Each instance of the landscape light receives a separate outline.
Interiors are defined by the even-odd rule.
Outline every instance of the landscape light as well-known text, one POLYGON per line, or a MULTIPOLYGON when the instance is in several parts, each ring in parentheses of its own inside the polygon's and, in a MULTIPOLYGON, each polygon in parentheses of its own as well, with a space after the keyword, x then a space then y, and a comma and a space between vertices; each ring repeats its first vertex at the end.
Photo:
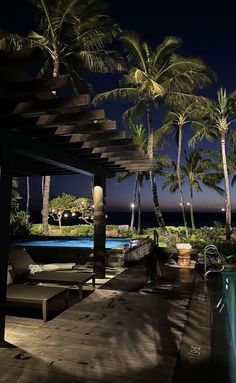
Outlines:
POLYGON ((72 212, 72 216, 75 216, 77 214, 74 212, 72 212))
POLYGON ((68 217, 68 213, 66 213, 65 212, 64 217, 68 217))
POLYGON ((190 202, 187 202, 187 205, 190 206, 190 202))
POLYGON ((132 209, 136 206, 135 205, 134 203, 130 203, 132 204, 130 205, 132 209))
POLYGON ((224 212, 225 210, 225 208, 221 208, 221 211, 224 212))

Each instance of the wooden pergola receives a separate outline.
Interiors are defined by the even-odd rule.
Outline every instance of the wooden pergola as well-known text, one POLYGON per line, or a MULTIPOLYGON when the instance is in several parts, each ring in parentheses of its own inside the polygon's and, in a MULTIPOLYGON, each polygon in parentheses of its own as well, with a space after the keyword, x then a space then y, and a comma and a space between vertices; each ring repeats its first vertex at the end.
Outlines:
POLYGON ((0 277, 1 290, 0 295, 0 342, 4 340, 6 286, 9 242, 9 224, 11 199, 12 177, 17 176, 84 174, 94 177, 94 270, 97 277, 105 277, 105 210, 106 178, 114 177, 116 172, 126 171, 130 172, 143 171, 149 171, 153 166, 152 162, 133 142, 131 138, 125 138, 124 132, 116 131, 116 122, 106 119, 104 110, 95 110, 89 109, 90 97, 86 95, 66 97, 66 89, 72 85, 69 76, 61 76, 49 79, 32 79, 25 73, 28 67, 38 61, 38 56, 33 53, 9 54, 0 51, 0 113, 1 131, 0 154, 1 175, 0 182, 0 198, 1 212, 0 216, 1 238, 0 277))

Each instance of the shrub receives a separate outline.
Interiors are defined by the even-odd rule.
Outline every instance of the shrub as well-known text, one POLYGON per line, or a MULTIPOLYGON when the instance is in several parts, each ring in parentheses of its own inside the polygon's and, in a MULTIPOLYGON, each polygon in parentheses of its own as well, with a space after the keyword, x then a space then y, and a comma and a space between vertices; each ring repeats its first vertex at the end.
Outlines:
POLYGON ((18 211, 13 213, 15 214, 11 214, 10 225, 10 238, 13 239, 18 239, 23 238, 29 236, 31 227, 31 225, 29 221, 29 215, 24 211, 18 211))
POLYGON ((92 237, 94 233, 94 229, 92 225, 86 224, 88 225, 84 224, 83 225, 79 225, 77 226, 78 228, 78 236, 85 237, 92 237))
POLYGON ((32 224, 30 230, 30 234, 33 235, 38 235, 38 236, 42 235, 42 228, 43 230, 42 224, 32 224))

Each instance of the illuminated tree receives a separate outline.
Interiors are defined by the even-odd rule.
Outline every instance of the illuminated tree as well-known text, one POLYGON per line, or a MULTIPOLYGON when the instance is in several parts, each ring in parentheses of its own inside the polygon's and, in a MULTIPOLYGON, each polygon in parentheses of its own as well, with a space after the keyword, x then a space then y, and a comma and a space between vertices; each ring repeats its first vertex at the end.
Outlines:
POLYGON ((71 211, 73 210, 74 204, 76 197, 72 195, 64 193, 61 193, 63 194, 49 201, 49 216, 51 216, 52 217, 54 221, 58 222, 60 229, 62 225, 62 219, 66 212, 71 211))

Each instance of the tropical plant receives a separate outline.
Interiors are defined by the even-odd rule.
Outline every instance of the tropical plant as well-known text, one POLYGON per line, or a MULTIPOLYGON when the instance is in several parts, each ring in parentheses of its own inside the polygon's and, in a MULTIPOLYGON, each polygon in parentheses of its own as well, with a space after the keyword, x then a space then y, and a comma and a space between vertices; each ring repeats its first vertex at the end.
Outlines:
MULTIPOLYGON (((94 100, 95 104, 102 102, 110 98, 127 100, 133 105, 124 113, 124 119, 128 122, 132 121, 133 123, 146 115, 148 138, 148 154, 151 160, 153 157, 153 133, 152 114, 153 108, 163 103, 171 105, 176 103, 180 104, 184 100, 194 101, 193 90, 197 87, 202 87, 211 82, 212 74, 206 66, 200 59, 190 58, 186 58, 176 55, 175 52, 181 45, 181 39, 174 37, 166 37, 162 43, 158 45, 152 50, 147 43, 142 43, 137 35, 132 33, 128 33, 121 38, 127 52, 128 63, 129 67, 128 73, 123 75, 119 88, 97 95, 94 100)), ((157 198, 157 187, 153 170, 150 168, 150 179, 154 204, 154 208, 158 222, 166 237, 168 234, 157 198)))
POLYGON ((18 192, 14 189, 13 188, 12 195, 11 204, 10 225, 10 238, 12 239, 16 239, 25 237, 30 234, 30 229, 31 225, 29 221, 29 215, 24 211, 20 210, 20 201, 22 198, 18 192))
POLYGON ((193 198, 194 189, 198 193, 203 191, 201 187, 201 183, 206 186, 215 191, 221 195, 224 195, 225 193, 223 189, 217 185, 222 179, 223 177, 222 173, 219 171, 218 166, 211 158, 204 158, 202 149, 198 149, 193 151, 189 154, 185 151, 185 164, 181 167, 183 175, 188 182, 190 199, 190 212, 192 229, 195 230, 195 226, 193 210, 194 203, 193 198))
POLYGON ((226 148, 226 139, 228 135, 230 124, 234 121, 236 93, 234 93, 227 95, 226 90, 221 88, 217 93, 217 100, 207 100, 199 109, 199 113, 200 121, 197 126, 196 134, 190 139, 190 144, 193 145, 204 137, 211 139, 218 137, 221 148, 221 158, 223 170, 225 189, 225 201, 226 223, 226 239, 230 240, 231 236, 231 200, 229 182, 229 172, 227 163, 226 148))
MULTIPOLYGON (((210 158, 203 155, 203 149, 196 149, 188 154, 186 150, 184 151, 185 155, 185 162, 180 168, 181 185, 183 185, 186 181, 188 185, 190 202, 189 203, 191 222, 192 229, 195 230, 194 211, 194 190, 198 193, 203 192, 201 185, 206 186, 215 191, 221 195, 224 195, 224 190, 216 184, 222 180, 223 176, 219 169, 217 164, 210 158)), ((179 187, 179 181, 176 172, 176 163, 172 162, 172 167, 174 170, 174 172, 170 172, 166 174, 165 180, 162 187, 164 189, 168 187, 171 193, 173 193, 177 191, 179 187)))

